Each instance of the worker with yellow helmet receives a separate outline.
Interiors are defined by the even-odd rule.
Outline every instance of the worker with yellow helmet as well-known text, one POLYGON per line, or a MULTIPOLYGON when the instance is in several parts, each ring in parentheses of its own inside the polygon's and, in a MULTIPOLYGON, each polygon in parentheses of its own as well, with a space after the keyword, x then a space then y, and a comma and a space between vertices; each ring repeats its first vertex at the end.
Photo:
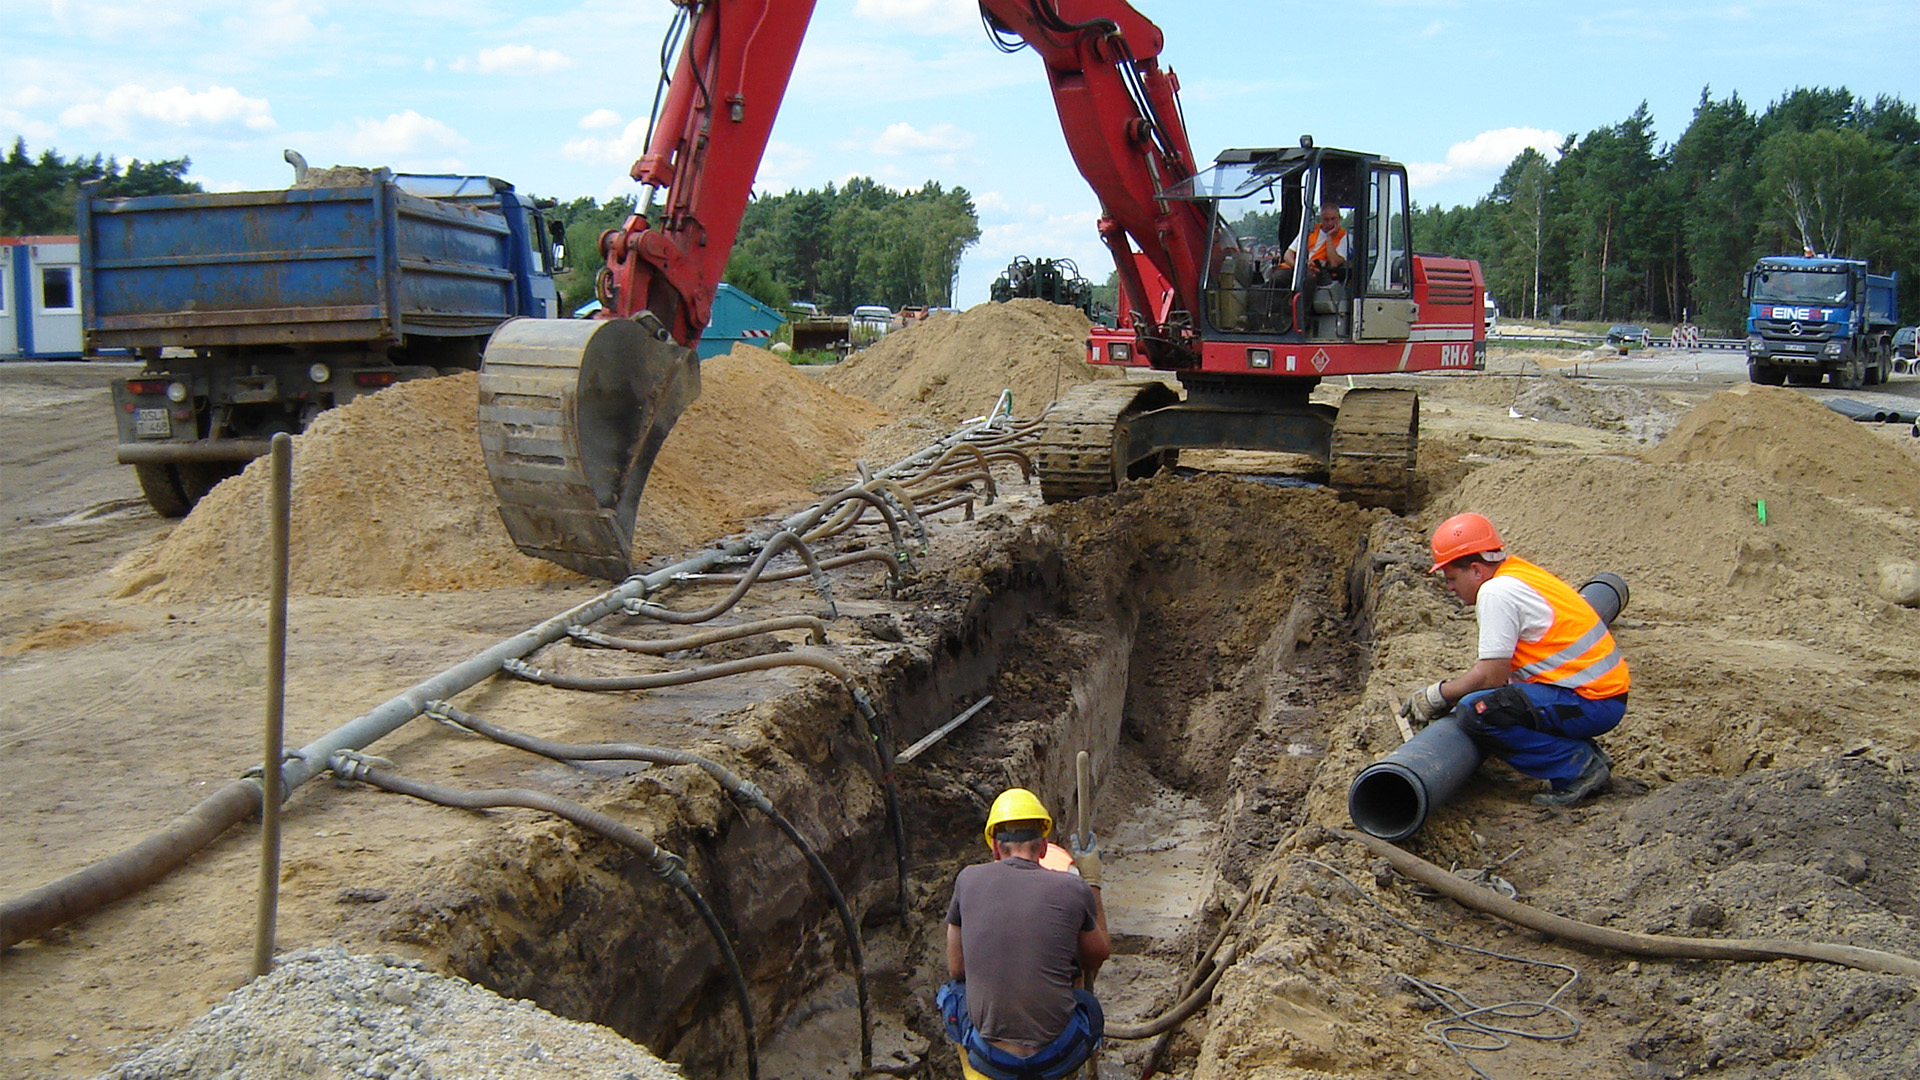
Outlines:
POLYGON ((1447 588, 1464 604, 1475 608, 1479 631, 1478 659, 1466 672, 1411 693, 1402 714, 1423 724, 1450 713, 1482 750, 1551 785, 1533 800, 1543 806, 1567 807, 1607 787, 1611 779, 1610 760, 1593 739, 1617 726, 1624 715, 1630 683, 1627 665, 1606 623, 1580 593, 1548 570, 1509 554, 1493 523, 1478 513, 1462 513, 1445 520, 1432 535, 1433 572, 1443 575, 1447 588))
POLYGON ((1072 1074, 1099 1047, 1104 1031, 1104 1016, 1089 986, 1112 949, 1100 892, 1101 866, 1093 835, 1070 837, 1072 864, 1059 872, 1047 866, 1053 819, 1039 798, 1025 788, 1009 788, 996 798, 986 819, 985 838, 995 861, 965 867, 957 877, 947 916, 947 948, 950 980, 937 995, 950 1039, 960 1045, 962 1068, 970 1080, 1052 1080, 1072 1074))

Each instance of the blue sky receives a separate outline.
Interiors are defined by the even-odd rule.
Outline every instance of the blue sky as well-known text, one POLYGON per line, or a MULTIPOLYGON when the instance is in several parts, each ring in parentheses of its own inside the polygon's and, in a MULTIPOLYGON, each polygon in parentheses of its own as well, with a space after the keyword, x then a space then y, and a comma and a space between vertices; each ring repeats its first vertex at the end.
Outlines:
MULTIPOLYGON (((0 135, 69 156, 102 152, 122 159, 192 157, 191 176, 213 191, 285 186, 292 177, 280 151, 298 148, 310 162, 493 174, 537 195, 607 197, 634 189, 626 174, 644 132, 669 0, 565 0, 538 5, 486 0, 0 0, 0 135)), ((1409 165, 1415 199, 1431 205, 1470 203, 1485 193, 1515 153, 1620 121, 1645 99, 1664 142, 1683 131, 1704 85, 1718 98, 1735 91, 1758 110, 1794 86, 1844 86, 1861 95, 1893 94, 1920 105, 1920 2, 1561 5, 1470 0, 1352 0, 1344 5, 1137 1, 1167 35, 1162 63, 1179 73, 1192 144, 1205 157, 1226 146, 1288 145, 1307 132, 1320 143, 1379 153, 1409 165)), ((774 193, 866 175, 902 188, 932 179, 973 193, 984 234, 961 266, 957 303, 970 306, 1014 255, 1070 257, 1098 281, 1111 269, 1093 231, 1098 204, 1069 161, 1038 59, 1030 51, 1004 56, 988 44, 972 0, 821 0, 756 187, 774 193)))

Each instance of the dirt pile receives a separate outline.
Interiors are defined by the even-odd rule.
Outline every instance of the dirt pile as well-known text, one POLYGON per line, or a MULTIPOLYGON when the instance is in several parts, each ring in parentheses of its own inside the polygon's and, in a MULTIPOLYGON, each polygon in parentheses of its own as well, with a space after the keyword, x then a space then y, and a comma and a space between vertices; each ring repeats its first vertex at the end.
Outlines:
MULTIPOLYGON (((476 375, 468 373, 402 384, 323 414, 295 441, 289 590, 302 594, 341 596, 483 588, 571 579, 570 572, 517 552, 499 519, 476 436, 476 375)), ((824 387, 763 350, 743 348, 703 363, 703 393, 680 420, 651 472, 636 526, 636 559, 685 549, 738 530, 751 518, 808 500, 824 480, 848 469, 864 433, 890 419, 871 404, 824 387)), ((160 599, 234 597, 265 592, 267 461, 263 458, 214 490, 160 543, 134 552, 115 569, 121 595, 160 599)))
POLYGON ((1884 507, 1907 510, 1920 506, 1920 465, 1873 435, 1866 426, 1847 419, 1793 389, 1746 386, 1717 394, 1692 412, 1646 458, 1657 464, 1714 461, 1740 463, 1780 483, 1804 487, 1838 498, 1860 499, 1884 507))
POLYGON ((823 380, 834 389, 866 399, 896 413, 922 412, 950 424, 984 414, 993 407, 1003 389, 1012 391, 1014 414, 1034 418, 1073 385, 1098 379, 1123 377, 1119 369, 1094 367, 1085 364, 1085 339, 1090 322, 1078 310, 1040 300, 1020 299, 1004 303, 983 303, 957 315, 940 314, 889 336, 824 373, 823 380))

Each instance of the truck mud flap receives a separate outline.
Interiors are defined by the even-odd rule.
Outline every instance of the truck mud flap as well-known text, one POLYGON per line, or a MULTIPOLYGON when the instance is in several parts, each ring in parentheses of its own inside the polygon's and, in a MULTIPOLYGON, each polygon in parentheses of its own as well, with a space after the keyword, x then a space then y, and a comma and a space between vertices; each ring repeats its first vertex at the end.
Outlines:
POLYGON ((700 394, 698 354, 670 340, 662 341, 632 320, 562 320, 514 319, 499 327, 485 349, 479 379, 479 435, 485 463, 499 501, 499 515, 519 550, 595 578, 619 581, 631 575, 632 539, 638 504, 654 459, 683 410, 700 394))

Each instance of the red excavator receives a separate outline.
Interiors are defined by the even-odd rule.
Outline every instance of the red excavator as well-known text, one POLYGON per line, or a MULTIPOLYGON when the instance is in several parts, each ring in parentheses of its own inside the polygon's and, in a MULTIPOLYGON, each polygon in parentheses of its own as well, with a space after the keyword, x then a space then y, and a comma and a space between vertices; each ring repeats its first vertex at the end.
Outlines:
MULTIPOLYGON (((1419 406, 1412 390, 1350 389, 1337 409, 1309 398, 1322 377, 1484 367, 1483 281, 1477 262, 1414 253, 1405 167, 1375 155, 1299 144, 1223 151, 1207 169, 1198 168, 1184 127, 1175 73, 1161 69, 1162 31, 1123 0, 981 0, 985 26, 1003 52, 1031 47, 1044 62, 1069 150, 1104 207, 1098 228, 1118 267, 1123 328, 1095 330, 1089 360, 1173 372, 1181 390, 1160 379, 1083 384, 1051 407, 1035 464, 1048 502, 1110 492, 1125 478, 1153 473, 1185 448, 1211 447, 1303 452, 1326 462, 1331 483, 1361 501, 1399 508, 1413 472, 1419 406), (1337 210, 1347 238, 1343 266, 1284 256, 1288 248, 1313 253, 1309 235, 1327 206, 1337 210), (1281 224, 1276 236, 1238 237, 1230 226, 1251 206, 1276 208, 1281 224)), ((651 464, 682 410, 699 394, 699 342, 812 11, 811 0, 680 0, 668 41, 685 40, 633 178, 643 186, 634 216, 601 237, 600 318, 589 321, 520 319, 502 325, 485 350, 480 386, 480 438, 508 530, 521 550, 596 577, 626 578, 637 506, 651 464)))

